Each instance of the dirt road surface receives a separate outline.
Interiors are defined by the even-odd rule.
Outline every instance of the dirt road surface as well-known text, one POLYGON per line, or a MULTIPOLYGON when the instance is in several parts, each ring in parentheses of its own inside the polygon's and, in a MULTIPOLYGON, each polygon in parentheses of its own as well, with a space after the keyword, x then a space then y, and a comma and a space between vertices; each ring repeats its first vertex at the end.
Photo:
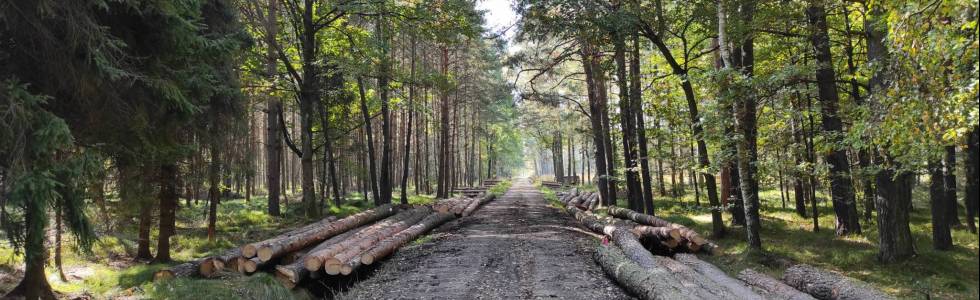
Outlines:
POLYGON ((448 223, 430 233, 430 240, 404 248, 387 260, 369 277, 357 283, 344 293, 336 295, 336 299, 632 299, 615 282, 605 276, 591 258, 596 241, 577 227, 574 219, 547 205, 540 192, 525 179, 517 179, 506 194, 482 207, 473 215, 448 223))

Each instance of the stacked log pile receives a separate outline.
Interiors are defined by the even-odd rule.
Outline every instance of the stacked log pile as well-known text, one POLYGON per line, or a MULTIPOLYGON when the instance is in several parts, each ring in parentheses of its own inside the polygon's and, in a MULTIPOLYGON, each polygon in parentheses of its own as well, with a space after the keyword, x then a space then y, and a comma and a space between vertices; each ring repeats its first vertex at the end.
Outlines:
POLYGON ((856 280, 805 265, 796 265, 787 269, 781 281, 750 269, 744 270, 733 278, 714 265, 699 258, 694 253, 721 255, 720 247, 689 228, 660 218, 617 207, 610 207, 603 210, 608 216, 591 213, 598 204, 596 192, 582 192, 574 189, 557 195, 560 200, 583 227, 603 235, 603 240, 593 258, 611 278, 641 299, 788 299, 799 300, 822 299, 892 299, 886 295, 856 280))
POLYGON ((340 219, 330 217, 262 241, 246 244, 217 255, 196 260, 161 270, 154 274, 154 279, 181 277, 211 277, 230 272, 249 274, 259 271, 272 272, 286 287, 293 288, 306 278, 317 278, 329 275, 346 276, 362 266, 370 265, 394 253, 397 249, 438 226, 456 218, 470 215, 483 204, 493 200, 495 195, 490 194, 477 198, 461 197, 441 200, 429 205, 412 206, 408 205, 395 206, 384 205, 340 219))

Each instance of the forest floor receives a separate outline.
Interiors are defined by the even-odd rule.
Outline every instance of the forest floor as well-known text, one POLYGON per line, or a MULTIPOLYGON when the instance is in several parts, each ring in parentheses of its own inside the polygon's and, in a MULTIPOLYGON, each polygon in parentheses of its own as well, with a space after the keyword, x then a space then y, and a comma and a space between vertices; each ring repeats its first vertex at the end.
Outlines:
POLYGON ((532 299, 545 298, 568 299, 630 299, 628 295, 607 277, 591 257, 596 241, 580 230, 575 220, 548 205, 540 191, 526 180, 517 180, 506 194, 480 208, 474 215, 451 222, 433 231, 429 236, 403 249, 382 264, 369 278, 357 283, 344 293, 337 295, 337 299, 532 299))

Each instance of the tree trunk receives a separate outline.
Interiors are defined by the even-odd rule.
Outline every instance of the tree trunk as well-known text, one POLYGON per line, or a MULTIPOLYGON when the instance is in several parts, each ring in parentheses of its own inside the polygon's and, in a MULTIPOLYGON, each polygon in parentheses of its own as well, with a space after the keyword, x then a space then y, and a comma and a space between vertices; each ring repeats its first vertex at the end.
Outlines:
POLYGON ((170 261, 170 237, 175 235, 176 223, 176 218, 175 216, 178 198, 176 184, 178 172, 176 164, 170 163, 159 166, 160 183, 159 204, 160 221, 158 239, 157 254, 153 262, 164 263, 170 261))
POLYGON ((64 272, 62 260, 62 239, 63 231, 62 227, 63 217, 63 204, 60 200, 56 205, 55 212, 55 256, 54 258, 56 267, 58 272, 59 278, 62 282, 67 282, 68 280, 64 272))
POLYGON ((605 199, 604 206, 614 206, 617 202, 617 190, 615 158, 615 150, 612 142, 608 103, 608 95, 606 85, 607 80, 605 72, 601 66, 602 56, 597 54, 592 56, 592 67, 598 102, 598 109, 601 122, 601 126, 603 142, 606 164, 606 169, 608 177, 607 184, 609 198, 605 199))
POLYGON ((915 255, 914 243, 909 226, 909 206, 912 196, 913 174, 901 171, 896 174, 898 167, 882 169, 876 174, 877 198, 876 197, 877 218, 879 234, 879 247, 878 260, 885 263, 891 263, 900 261, 910 258, 915 255))
POLYGON ((843 132, 841 119, 838 114, 838 105, 839 99, 834 71, 825 10, 822 4, 811 3, 806 12, 811 29, 811 42, 814 47, 817 67, 816 75, 819 97, 821 104, 821 126, 829 141, 836 148, 826 153, 824 160, 830 165, 830 177, 831 196, 836 218, 836 228, 835 232, 838 236, 861 233, 853 187, 850 177, 850 166, 845 151, 836 145, 840 144, 843 132))
POLYGON ((24 244, 25 268, 23 277, 18 285, 8 292, 3 298, 16 298, 21 297, 28 300, 40 299, 51 300, 57 299, 45 275, 44 266, 48 256, 48 252, 44 245, 45 241, 45 228, 47 227, 46 212, 46 208, 43 201, 27 201, 25 209, 25 228, 26 230, 24 244))
POLYGON ((930 160, 928 164, 928 168, 930 175, 930 185, 929 190, 932 224, 933 248, 937 250, 948 250, 952 248, 952 239, 950 231, 950 222, 947 218, 948 203, 945 178, 945 169, 937 158, 936 160, 930 160))
POLYGON ((220 187, 221 167, 220 154, 217 143, 213 142, 210 149, 211 155, 211 160, 209 164, 208 173, 209 190, 208 191, 208 202, 207 235, 210 242, 216 241, 216 228, 217 210, 221 197, 220 187))
POLYGON ((958 227, 962 226, 958 214, 956 174, 956 145, 950 145, 945 147, 945 158, 943 162, 943 168, 945 196, 945 209, 946 219, 951 227, 958 227))
POLYGON ((600 116, 601 112, 598 95, 598 89, 592 62, 593 48, 587 42, 583 42, 581 53, 584 73, 586 74, 586 81, 589 103, 589 116, 595 151, 595 157, 596 173, 598 180, 598 188, 603 204, 607 203, 609 198, 609 178, 607 170, 606 151, 603 134, 601 117, 600 116))
POLYGON ((653 200, 652 181, 650 171, 648 147, 642 102, 642 92, 640 78, 640 66, 639 39, 638 35, 635 31, 631 36, 632 40, 632 45, 630 59, 630 87, 631 109, 635 117, 636 123, 635 123, 638 148, 639 152, 640 173, 642 181, 642 197, 644 212, 651 215, 655 215, 655 209, 653 200))
MULTIPOLYGON (((267 209, 269 216, 281 216, 280 206, 281 164, 282 139, 279 126, 283 122, 278 118, 281 116, 282 104, 278 98, 274 96, 272 91, 268 92, 266 104, 266 134, 265 138, 266 144, 266 187, 268 191, 267 209)), ((266 30, 265 40, 267 45, 275 45, 275 39, 278 32, 277 0, 268 0, 268 11, 265 24, 266 30)), ((274 76, 277 72, 277 59, 274 47, 266 46, 266 76, 274 76)))
POLYGON ((150 249, 150 234, 152 223, 152 205, 149 200, 138 197, 139 219, 137 253, 135 257, 136 260, 152 260, 153 258, 150 249))
MULTIPOLYGON (((436 198, 443 199, 449 196, 450 173, 449 165, 451 157, 449 152, 450 140, 450 112, 449 91, 444 90, 440 92, 440 134, 439 139, 440 143, 438 161, 438 181, 436 198)), ((448 68, 449 62, 447 46, 441 46, 441 74, 448 77, 448 68)))
POLYGON ((391 113, 389 107, 389 58, 387 26, 384 19, 384 14, 377 16, 376 30, 375 34, 379 40, 381 50, 378 76, 377 80, 381 104, 382 124, 382 134, 383 138, 382 143, 381 163, 379 189, 380 197, 374 201, 375 206, 391 203, 392 193, 392 148, 395 143, 392 134, 392 126, 391 113))
POLYGON ((965 200, 967 215, 966 219, 969 230, 974 233, 977 233, 976 224, 976 218, 980 205, 978 205, 978 190, 980 190, 980 176, 978 176, 978 164, 980 164, 980 136, 980 126, 975 126, 971 131, 968 137, 966 155, 964 164, 966 171, 965 186, 965 200))
POLYGON ((621 33, 613 33, 617 36, 614 38, 615 50, 614 59, 616 64, 617 76, 616 74, 619 93, 619 104, 622 135, 623 141, 624 165, 624 171, 626 179, 628 207, 635 210, 644 210, 641 187, 638 174, 636 170, 636 158, 637 154, 636 143, 634 135, 636 131, 635 124, 635 116, 633 111, 629 93, 625 54, 626 50, 625 43, 625 36, 621 33))

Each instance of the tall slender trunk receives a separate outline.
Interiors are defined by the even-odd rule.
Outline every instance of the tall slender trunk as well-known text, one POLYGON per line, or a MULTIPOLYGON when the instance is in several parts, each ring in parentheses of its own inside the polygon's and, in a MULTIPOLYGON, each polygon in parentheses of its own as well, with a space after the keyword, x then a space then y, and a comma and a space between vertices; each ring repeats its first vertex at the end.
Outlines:
POLYGON ((603 205, 609 204, 609 177, 607 172, 606 149, 604 145, 604 140, 602 126, 601 110, 599 105, 598 88, 596 81, 593 61, 593 47, 584 41, 581 51, 583 69, 586 76, 586 80, 589 103, 590 120, 595 150, 596 175, 598 179, 598 189, 603 205))
POLYGON ((150 249, 150 235, 152 224, 152 205, 149 200, 142 197, 137 196, 139 202, 138 206, 139 210, 138 240, 137 247, 137 253, 134 259, 141 260, 149 260, 153 259, 150 249))
POLYGON ((208 181, 209 185, 208 198, 208 203, 207 234, 209 242, 213 242, 216 241, 216 230, 217 208, 220 202, 221 196, 220 186, 221 168, 221 157, 218 143, 212 140, 210 149, 211 161, 209 162, 208 173, 208 181))
MULTIPOLYGON (((800 144, 803 144, 803 132, 796 116, 795 115, 790 118, 791 133, 793 137, 793 141, 794 145, 792 150, 792 154, 794 159, 794 168, 791 173, 793 182, 795 210, 798 215, 805 218, 807 215, 806 206, 808 193, 804 182, 804 173, 797 167, 803 164, 803 156, 801 153, 800 144)), ((799 97, 797 94, 797 100, 794 100, 794 106, 799 97)))
POLYGON ((62 243, 63 227, 62 229, 63 215, 63 205, 62 201, 58 201, 55 206, 55 249, 55 255, 54 259, 58 274, 59 278, 62 282, 67 282, 68 280, 64 272, 63 264, 62 259, 62 249, 63 251, 62 243))
MULTIPOLYGON (((283 122, 279 118, 282 113, 282 105, 279 99, 273 95, 271 90, 266 96, 266 147, 266 187, 268 191, 267 208, 268 214, 272 216, 280 216, 281 169, 282 143, 280 131, 284 130, 278 126, 283 122)), ((268 11, 266 17, 266 45, 275 45, 275 38, 278 33, 277 17, 277 0, 268 0, 268 11)), ((266 76, 272 77, 278 72, 277 59, 274 47, 266 46, 266 76)), ((195 187, 195 202, 198 192, 195 187)), ((200 178, 196 176, 196 182, 200 182, 200 178)))
POLYGON ((636 134, 639 153, 640 174, 642 181, 642 200, 645 214, 654 215, 655 209, 653 200, 652 181, 649 162, 648 143, 646 135, 646 128, 644 118, 644 112, 642 104, 642 92, 640 78, 640 65, 639 38, 638 33, 634 32, 631 34, 632 46, 630 56, 630 87, 631 109, 635 117, 636 134))
POLYGON ((363 79, 360 75, 357 79, 358 91, 359 91, 360 107, 364 121, 364 131, 366 135, 366 139, 365 143, 367 146, 367 159, 370 177, 370 191, 373 199, 379 199, 379 192, 377 182, 377 168, 375 160, 374 142, 371 118, 366 101, 366 94, 363 79))
POLYGON ((944 211, 946 215, 945 217, 951 227, 955 227, 962 226, 958 214, 956 174, 956 145, 949 145, 945 147, 945 157, 943 161, 943 174, 945 194, 945 202, 946 207, 944 211))
POLYGON ((175 235, 176 223, 176 217, 175 217, 178 199, 177 189, 176 185, 177 181, 178 172, 176 164, 172 163, 168 163, 159 166, 159 184, 160 188, 159 197, 159 229, 157 249, 157 253, 154 262, 168 262, 171 260, 170 251, 170 237, 175 235))
MULTIPOLYGON (((814 47, 817 67, 816 77, 821 108, 822 122, 821 126, 831 145, 838 145, 842 139, 842 123, 838 113, 838 105, 839 101, 831 51, 825 10, 822 4, 812 2, 806 11, 811 29, 811 42, 814 47)), ((838 235, 859 234, 861 231, 850 174, 850 166, 844 149, 837 147, 825 154, 824 159, 830 166, 829 174, 832 201, 836 217, 836 228, 835 233, 838 235)))
MULTIPOLYGON (((408 118, 406 125, 406 131, 404 137, 404 147, 400 198, 402 204, 408 204, 407 185, 409 174, 410 151, 412 135, 412 130, 414 111, 414 102, 416 95, 416 86, 414 82, 409 84, 409 92, 408 103, 406 107, 408 118)), ((414 34, 411 37, 410 77, 413 82, 416 78, 416 40, 414 34)), ((415 189, 418 189, 417 184, 415 189)), ((416 168, 418 168, 417 163, 416 164, 416 168)))
MULTIPOLYGON (((444 90, 440 92, 440 115, 441 119, 440 126, 440 141, 438 165, 438 172, 437 197, 441 199, 448 198, 449 194, 450 175, 449 162, 451 158, 449 154, 450 138, 450 111, 449 92, 444 90)), ((448 66, 449 62, 447 46, 441 46, 441 74, 448 77, 448 66)))
POLYGON ((601 67, 601 55, 594 55, 592 58, 594 77, 596 88, 599 107, 599 115, 601 122, 601 127, 606 164, 606 170, 609 177, 607 187, 609 191, 606 206, 612 206, 617 204, 617 175, 615 163, 615 150, 612 142, 610 121, 608 103, 608 93, 606 85, 607 80, 605 71, 601 67))
POLYGON ((392 193, 392 159, 391 155, 393 145, 391 113, 389 107, 389 71, 388 40, 387 27, 382 13, 377 19, 376 32, 380 41, 381 49, 381 60, 379 66, 378 86, 381 103, 382 125, 382 134, 383 138, 382 143, 381 164, 379 188, 380 198, 375 200, 375 206, 391 203, 392 193))
POLYGON ((642 197, 641 185, 636 168, 637 164, 637 152, 635 136, 635 112, 633 111, 629 91, 627 73, 627 67, 625 55, 626 50, 624 34, 620 33, 615 33, 614 44, 615 51, 614 56, 617 73, 617 81, 620 99, 619 103, 621 127, 622 131, 624 160, 624 171, 626 179, 627 193, 627 202, 629 207, 634 210, 644 211, 645 209, 642 197))
POLYGON ((968 136, 966 155, 964 165, 966 170, 965 175, 965 196, 964 200, 966 207, 966 220, 969 230, 974 233, 977 233, 976 226, 976 218, 980 205, 978 205, 978 190, 980 190, 980 176, 978 176, 978 164, 980 164, 980 134, 980 126, 974 126, 968 136))

